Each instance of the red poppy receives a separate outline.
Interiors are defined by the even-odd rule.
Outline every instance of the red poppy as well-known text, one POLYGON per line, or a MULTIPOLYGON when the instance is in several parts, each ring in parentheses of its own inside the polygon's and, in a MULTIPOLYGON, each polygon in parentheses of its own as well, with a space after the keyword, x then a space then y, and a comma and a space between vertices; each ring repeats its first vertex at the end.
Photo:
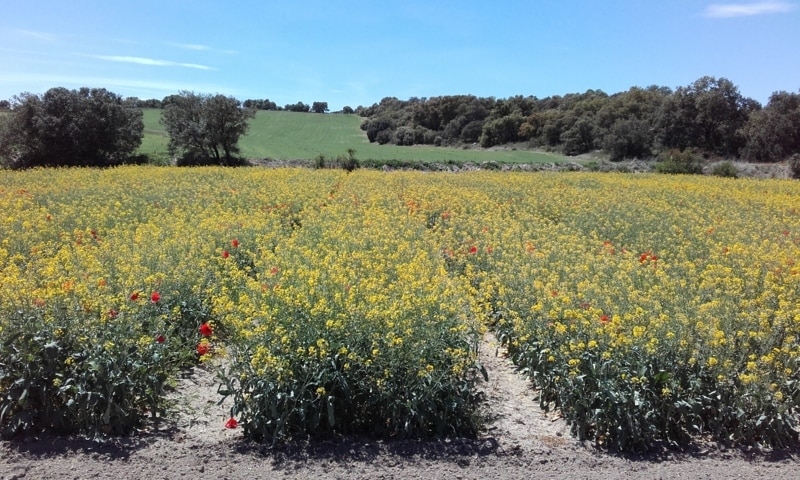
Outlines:
POLYGON ((116 318, 117 317, 119 312, 117 310, 113 309, 109 309, 107 313, 108 317, 112 319, 116 318))
POLYGON ((156 291, 152 292, 152 293, 150 297, 150 301, 153 303, 156 303, 160 301, 161 297, 160 293, 156 291))
POLYGON ((213 333, 213 331, 210 325, 206 322, 205 322, 200 325, 199 330, 200 334, 204 337, 210 337, 213 333))
POLYGON ((489 254, 493 253, 493 247, 491 246, 487 246, 486 249, 487 253, 489 254))
POLYGON ((209 345, 205 343, 199 343, 197 346, 197 353, 202 356, 208 354, 210 350, 209 345))
POLYGON ((163 335, 159 335, 155 337, 155 341, 160 344, 164 343, 165 341, 165 336, 163 335))
POLYGON ((230 429, 234 429, 238 427, 238 421, 234 418, 232 417, 227 420, 225 424, 225 428, 230 429))
POLYGON ((470 247, 469 252, 471 254, 476 254, 477 252, 477 247, 473 245, 473 246, 470 247))
POLYGON ((608 316, 604 314, 600 316, 600 322, 604 324, 607 324, 610 320, 608 316))
POLYGON ((133 301, 137 301, 139 297, 139 293, 137 292, 133 292, 129 297, 130 300, 133 301))
POLYGON ((230 254, 229 254, 228 250, 223 250, 222 255, 222 257, 226 259, 229 258, 230 254))
POLYGON ((270 272, 269 270, 270 275, 276 275, 279 271, 278 267, 273 266, 272 268, 271 266, 270 272))
POLYGON ((233 239, 231 242, 231 246, 234 248, 238 248, 239 247, 239 243, 238 239, 233 239))

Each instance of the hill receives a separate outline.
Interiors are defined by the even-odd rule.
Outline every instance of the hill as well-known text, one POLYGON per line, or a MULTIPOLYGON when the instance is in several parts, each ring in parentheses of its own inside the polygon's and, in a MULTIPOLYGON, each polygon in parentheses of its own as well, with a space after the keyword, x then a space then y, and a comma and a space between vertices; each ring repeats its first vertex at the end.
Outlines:
MULTIPOLYGON (((551 163, 564 161, 565 157, 555 154, 527 150, 501 149, 493 150, 477 148, 459 149, 421 145, 413 146, 380 145, 369 142, 365 133, 359 128, 363 118, 356 115, 299 113, 282 111, 259 111, 251 122, 249 132, 240 140, 241 154, 248 159, 276 159, 281 160, 312 159, 322 154, 329 158, 345 154, 348 148, 355 148, 357 158, 385 161, 394 160, 429 162, 481 163, 490 161, 508 163, 551 163)), ((161 113, 160 109, 144 109, 145 136, 138 152, 156 156, 166 156, 168 137, 159 121, 161 113)))

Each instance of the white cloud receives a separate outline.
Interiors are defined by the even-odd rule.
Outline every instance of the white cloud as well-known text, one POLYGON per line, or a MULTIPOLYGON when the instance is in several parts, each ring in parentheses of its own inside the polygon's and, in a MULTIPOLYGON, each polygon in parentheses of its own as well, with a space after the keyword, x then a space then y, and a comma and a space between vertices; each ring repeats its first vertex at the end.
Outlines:
POLYGON ((184 63, 148 58, 143 57, 125 56, 91 55, 92 58, 108 61, 127 63, 131 63, 152 66, 165 66, 169 67, 173 66, 204 70, 213 70, 213 68, 208 66, 190 63, 184 63))
POLYGON ((212 49, 209 47, 204 45, 194 44, 174 43, 168 44, 174 47, 188 50, 201 51, 207 51, 212 49))
POLYGON ((194 51, 201 51, 208 52, 221 53, 231 55, 239 53, 234 50, 219 49, 204 45, 199 44, 185 43, 179 43, 171 42, 167 45, 177 48, 194 51))
POLYGON ((21 29, 13 30, 18 34, 22 35, 29 38, 50 43, 56 42, 58 38, 55 34, 48 33, 21 29))
POLYGON ((793 10, 794 6, 791 3, 779 1, 763 1, 759 2, 734 4, 713 4, 708 6, 704 13, 705 16, 715 18, 726 18, 758 15, 787 12, 793 10))

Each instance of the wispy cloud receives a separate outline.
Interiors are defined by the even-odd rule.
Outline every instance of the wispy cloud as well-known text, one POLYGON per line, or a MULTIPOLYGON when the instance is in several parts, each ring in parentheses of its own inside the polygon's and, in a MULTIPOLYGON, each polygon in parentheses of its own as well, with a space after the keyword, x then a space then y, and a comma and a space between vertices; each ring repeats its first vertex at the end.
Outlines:
POLYGON ((90 55, 94 58, 107 61, 129 63, 152 66, 177 67, 189 68, 203 70, 212 70, 214 68, 204 65, 189 63, 183 63, 165 60, 154 59, 145 57, 125 56, 90 55))
POLYGON ((171 42, 167 44, 176 48, 187 50, 219 53, 228 54, 237 54, 238 52, 234 50, 217 49, 206 45, 199 44, 185 43, 171 42))
POLYGON ((174 43, 170 43, 168 44, 174 47, 188 50, 199 51, 207 51, 212 49, 208 46, 197 44, 174 43))
POLYGON ((794 5, 790 3, 781 1, 762 1, 760 2, 730 4, 713 4, 708 6, 704 12, 704 16, 715 18, 726 18, 750 16, 788 12, 794 9, 794 5))
POLYGON ((15 32, 20 35, 33 39, 50 43, 56 42, 58 39, 57 35, 50 33, 35 31, 20 29, 16 29, 15 32))

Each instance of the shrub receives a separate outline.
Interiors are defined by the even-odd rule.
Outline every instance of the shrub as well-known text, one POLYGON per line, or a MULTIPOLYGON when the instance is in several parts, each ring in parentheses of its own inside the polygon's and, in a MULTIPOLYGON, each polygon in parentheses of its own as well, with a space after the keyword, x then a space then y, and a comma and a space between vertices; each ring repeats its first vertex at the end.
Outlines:
POLYGON ((659 154, 657 163, 655 165, 655 169, 658 173, 677 174, 702 174, 702 162, 701 158, 689 150, 683 150, 672 149, 659 154))
POLYGON ((732 162, 728 161, 724 161, 719 163, 712 168, 711 173, 712 175, 731 178, 738 178, 739 172, 736 166, 732 162))
POLYGON ((800 154, 795 153, 791 156, 788 162, 792 173, 794 179, 800 179, 800 154))
POLYGON ((347 151, 347 157, 339 156, 339 162, 344 170, 351 172, 360 167, 359 160, 355 157, 356 151, 350 147, 347 151))

